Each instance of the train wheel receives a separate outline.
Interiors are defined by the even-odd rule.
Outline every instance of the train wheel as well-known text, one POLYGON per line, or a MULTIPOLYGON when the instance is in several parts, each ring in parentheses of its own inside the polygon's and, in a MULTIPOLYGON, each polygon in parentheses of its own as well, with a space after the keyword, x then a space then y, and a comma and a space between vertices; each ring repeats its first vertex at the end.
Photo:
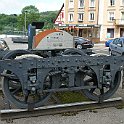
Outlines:
MULTIPOLYGON (((20 82, 18 77, 16 75, 9 71, 6 71, 10 73, 8 73, 9 77, 4 77, 3 82, 3 89, 2 87, 4 95, 7 97, 10 102, 19 108, 28 108, 31 104, 34 107, 38 107, 44 105, 51 95, 53 93, 49 93, 39 92, 38 90, 34 93, 30 92, 32 91, 27 91, 27 94, 24 94, 22 89, 21 82, 20 82), (14 78, 11 78, 12 77, 14 78)), ((44 80, 43 85, 43 89, 41 90, 46 90, 51 89, 53 85, 52 84, 52 77, 49 76, 49 73, 44 80)))
MULTIPOLYGON (((111 97, 117 90, 119 86, 121 78, 121 73, 122 72, 118 71, 115 76, 114 80, 114 84, 112 88, 111 84, 103 84, 102 89, 96 88, 92 88, 86 89, 83 90, 83 94, 90 99, 93 100, 99 101, 101 97, 102 100, 105 100, 111 97)), ((90 73, 86 73, 84 74, 83 72, 83 74, 82 78, 83 76, 82 85, 85 86, 95 86, 97 87, 97 79, 96 75, 92 69, 89 69, 89 72, 93 72, 89 74, 90 73)))
MULTIPOLYGON (((31 103, 33 106, 34 107, 38 107, 43 105, 48 99, 51 95, 51 93, 39 93, 37 90, 34 95, 29 91, 28 90, 26 95, 23 94, 23 92, 22 87, 18 77, 10 71, 7 70, 5 74, 5 75, 9 75, 9 77, 7 77, 5 76, 3 80, 3 89, 2 87, 4 95, 9 99, 9 101, 19 108, 28 108, 28 107, 31 103)), ((32 58, 43 58, 37 55, 31 54, 30 53, 26 51, 22 51, 18 50, 20 51, 17 50, 16 52, 8 54, 4 59, 21 59, 29 57, 32 58)), ((52 85, 52 84, 51 80, 47 80, 52 77, 48 76, 47 76, 44 82, 43 89, 44 90, 51 89, 52 85)))
POLYGON ((73 49, 68 49, 63 52, 62 55, 78 55, 85 56, 86 55, 82 50, 78 49, 75 49, 71 48, 73 49))
POLYGON ((5 59, 14 59, 19 56, 26 54, 31 54, 31 52, 27 50, 14 50, 16 51, 11 51, 6 54, 2 59, 4 60, 5 59))

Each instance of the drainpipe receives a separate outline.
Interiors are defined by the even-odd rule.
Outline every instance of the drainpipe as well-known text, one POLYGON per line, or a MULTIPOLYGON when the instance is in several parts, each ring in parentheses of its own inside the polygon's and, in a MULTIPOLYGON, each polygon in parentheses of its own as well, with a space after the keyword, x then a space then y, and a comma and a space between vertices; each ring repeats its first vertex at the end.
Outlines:
MULTIPOLYGON (((98 13, 97 13, 97 25, 100 25, 98 24, 99 23, 99 6, 100 6, 100 0, 98 0, 98 13)), ((99 37, 100 36, 100 28, 98 28, 99 37)), ((98 35, 98 34, 97 34, 98 35)), ((100 37, 99 38, 100 38, 100 37)))
POLYGON ((98 8, 97 19, 97 24, 98 26, 99 16, 99 6, 100 2, 99 1, 101 0, 98 0, 98 8))

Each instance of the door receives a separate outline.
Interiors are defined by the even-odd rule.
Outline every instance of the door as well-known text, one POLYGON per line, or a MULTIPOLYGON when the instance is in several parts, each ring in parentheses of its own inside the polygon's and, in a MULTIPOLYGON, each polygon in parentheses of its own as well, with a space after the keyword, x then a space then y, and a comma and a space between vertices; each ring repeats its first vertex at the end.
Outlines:
POLYGON ((79 29, 79 37, 82 37, 82 34, 83 30, 81 29, 79 29))
POLYGON ((124 37, 124 28, 120 28, 120 37, 124 37))
POLYGON ((111 54, 116 56, 117 54, 117 48, 118 38, 117 38, 115 39, 114 39, 112 43, 110 45, 111 54))
POLYGON ((122 55, 123 51, 123 50, 122 47, 123 49, 123 44, 122 39, 119 38, 117 42, 116 55, 122 55))

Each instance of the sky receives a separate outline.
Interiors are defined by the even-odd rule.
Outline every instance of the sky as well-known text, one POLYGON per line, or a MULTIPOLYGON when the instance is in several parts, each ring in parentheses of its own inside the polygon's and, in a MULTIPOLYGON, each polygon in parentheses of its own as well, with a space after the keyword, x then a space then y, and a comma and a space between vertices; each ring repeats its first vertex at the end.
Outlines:
POLYGON ((62 5, 64 2, 64 0, 0 0, 0 14, 4 13, 5 14, 21 14, 21 10, 26 6, 33 5, 39 9, 39 12, 47 11, 60 10, 62 5))

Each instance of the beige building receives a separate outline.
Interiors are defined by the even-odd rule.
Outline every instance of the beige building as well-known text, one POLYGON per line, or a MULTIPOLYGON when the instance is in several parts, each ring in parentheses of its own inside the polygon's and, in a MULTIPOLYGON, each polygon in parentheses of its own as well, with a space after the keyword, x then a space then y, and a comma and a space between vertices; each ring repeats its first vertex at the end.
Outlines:
POLYGON ((99 5, 100 6, 99 13, 99 25, 101 25, 100 32, 100 41, 105 41, 109 39, 114 39, 112 38, 120 37, 124 36, 124 0, 100 0, 99 5))
POLYGON ((62 29, 66 30, 75 36, 78 36, 86 38, 91 39, 96 42, 104 42, 107 40, 112 39, 118 37, 124 36, 124 0, 65 0, 64 7, 64 22, 63 24, 59 24, 62 29))
POLYGON ((99 0, 65 0, 65 23, 66 27, 64 29, 76 36, 78 36, 91 39, 95 41, 99 41, 100 35, 99 28, 100 30, 100 25, 98 24, 99 18, 98 19, 99 5, 98 7, 99 3, 99 0))

